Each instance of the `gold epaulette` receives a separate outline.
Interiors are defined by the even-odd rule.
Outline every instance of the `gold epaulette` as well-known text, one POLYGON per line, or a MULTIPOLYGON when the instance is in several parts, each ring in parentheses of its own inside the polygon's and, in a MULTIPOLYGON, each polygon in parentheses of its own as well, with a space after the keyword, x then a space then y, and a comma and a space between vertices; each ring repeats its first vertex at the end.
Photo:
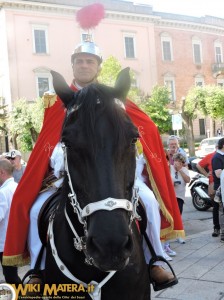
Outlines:
POLYGON ((55 94, 51 93, 45 92, 43 97, 44 107, 44 108, 48 108, 54 105, 54 104, 57 100, 57 95, 54 93, 55 94))
POLYGON ((137 150, 137 154, 138 156, 143 153, 143 148, 141 143, 139 139, 136 144, 137 150))

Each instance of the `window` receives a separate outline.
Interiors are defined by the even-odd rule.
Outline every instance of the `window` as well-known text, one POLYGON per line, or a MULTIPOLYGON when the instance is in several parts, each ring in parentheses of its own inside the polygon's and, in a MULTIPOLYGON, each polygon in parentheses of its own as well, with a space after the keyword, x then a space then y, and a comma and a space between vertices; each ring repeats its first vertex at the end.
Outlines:
POLYGON ((50 70, 49 70, 46 68, 38 68, 34 70, 36 82, 36 85, 37 97, 42 97, 46 91, 53 90, 52 78, 50 74, 50 70))
POLYGON ((170 36, 166 33, 163 33, 161 36, 162 53, 162 59, 165 61, 173 61, 173 57, 172 44, 172 40, 170 36))
POLYGON ((204 86, 204 80, 203 76, 199 75, 198 74, 195 78, 195 86, 202 86, 200 87, 204 86))
POLYGON ((214 45, 215 53, 215 62, 218 63, 222 63, 223 61, 222 48, 222 44, 218 41, 216 41, 214 45))
POLYGON ((221 48, 219 47, 215 47, 215 59, 216 63, 221 63, 222 61, 222 57, 221 48))
POLYGON ((132 36, 125 36, 124 39, 125 53, 125 57, 128 58, 135 58, 135 48, 134 37, 132 36))
POLYGON ((195 38, 194 37, 192 43, 193 47, 193 51, 194 63, 197 64, 201 64, 202 62, 202 58, 201 41, 199 39, 195 38))
POLYGON ((217 85, 221 87, 224 87, 224 79, 217 79, 217 85))
POLYGON ((49 52, 48 49, 48 33, 47 26, 40 26, 36 25, 34 26, 33 27, 33 37, 34 53, 41 54, 46 54, 49 52))
POLYGON ((200 135, 205 135, 205 119, 199 119, 199 127, 200 135))
POLYGON ((45 92, 49 91, 49 79, 45 77, 39 77, 37 78, 38 84, 38 96, 41 97, 42 97, 45 92))
POLYGON ((171 101, 175 101, 176 100, 175 87, 175 83, 173 78, 167 77, 165 78, 164 79, 164 83, 166 87, 167 87, 170 94, 170 99, 171 101))

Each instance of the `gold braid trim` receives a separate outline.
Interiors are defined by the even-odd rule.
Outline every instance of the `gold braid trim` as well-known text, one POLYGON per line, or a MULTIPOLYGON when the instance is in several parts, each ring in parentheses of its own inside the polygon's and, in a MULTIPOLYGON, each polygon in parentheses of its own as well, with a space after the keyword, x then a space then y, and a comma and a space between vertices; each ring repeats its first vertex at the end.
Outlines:
POLYGON ((3 265, 8 266, 17 266, 19 267, 27 265, 30 263, 30 258, 28 257, 24 258, 24 257, 21 253, 20 255, 10 256, 3 256, 3 265))
POLYGON ((161 238, 165 238, 166 240, 179 237, 185 237, 185 233, 184 230, 174 230, 174 222, 172 217, 168 210, 166 208, 162 199, 159 191, 152 175, 152 172, 147 159, 144 154, 145 161, 146 159, 146 164, 149 177, 153 191, 155 194, 156 198, 159 203, 160 209, 162 212, 162 213, 166 219, 170 224, 170 226, 164 229, 161 229, 160 233, 161 237, 161 238))
POLYGON ((58 95, 47 92, 45 92, 45 93, 43 97, 44 108, 48 108, 54 105, 54 104, 57 100, 57 96, 58 95))

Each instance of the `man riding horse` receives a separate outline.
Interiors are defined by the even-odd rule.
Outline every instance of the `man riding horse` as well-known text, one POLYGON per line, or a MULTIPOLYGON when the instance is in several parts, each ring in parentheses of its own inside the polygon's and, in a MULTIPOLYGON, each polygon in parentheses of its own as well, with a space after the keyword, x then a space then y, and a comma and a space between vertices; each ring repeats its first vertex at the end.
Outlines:
MULTIPOLYGON (((26 169, 23 177, 14 195, 10 215, 3 261, 5 265, 15 265, 20 266, 28 263, 31 254, 31 269, 36 261, 41 245, 37 235, 37 216, 41 206, 50 195, 56 191, 59 185, 63 167, 58 161, 63 162, 63 157, 60 161, 61 152, 59 143, 63 120, 66 112, 59 97, 48 95, 45 98, 45 110, 43 126, 35 146, 32 152, 26 169), (29 230, 29 223, 33 225, 29 230), (52 169, 58 170, 54 173, 52 169)), ((184 235, 182 223, 177 204, 175 200, 175 196, 160 136, 156 126, 148 116, 143 112, 131 101, 127 100, 125 105, 126 111, 139 131, 141 144, 146 161, 149 181, 160 207, 161 213, 161 237, 170 239, 170 238, 184 235)), ((77 46, 71 58, 74 79, 70 87, 75 91, 79 90, 93 82, 97 82, 97 77, 100 71, 102 59, 98 47, 91 41, 86 41, 77 46)), ((173 279, 173 275, 159 266, 155 266, 153 270, 152 279, 160 283, 167 282, 173 279)), ((156 254, 164 255, 161 252, 156 254)), ((155 241, 150 241, 154 245, 155 241)))

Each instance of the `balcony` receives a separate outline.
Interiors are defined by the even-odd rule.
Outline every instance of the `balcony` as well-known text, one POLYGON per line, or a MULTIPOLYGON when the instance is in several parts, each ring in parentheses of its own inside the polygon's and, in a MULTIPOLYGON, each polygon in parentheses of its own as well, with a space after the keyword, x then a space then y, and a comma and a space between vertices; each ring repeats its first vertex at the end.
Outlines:
POLYGON ((216 64, 212 64, 212 70, 213 74, 216 73, 214 74, 219 74, 223 73, 224 75, 224 63, 214 63, 216 64))

